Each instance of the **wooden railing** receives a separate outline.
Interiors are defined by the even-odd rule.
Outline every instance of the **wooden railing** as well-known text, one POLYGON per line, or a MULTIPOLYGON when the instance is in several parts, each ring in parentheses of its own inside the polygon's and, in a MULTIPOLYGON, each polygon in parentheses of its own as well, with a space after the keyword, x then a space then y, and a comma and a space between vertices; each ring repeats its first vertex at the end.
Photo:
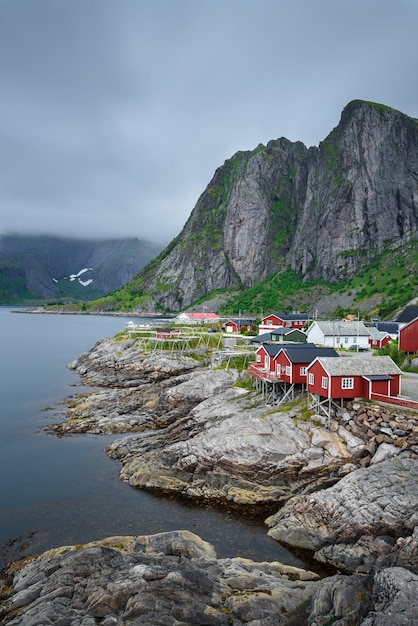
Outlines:
POLYGON ((393 405, 400 406, 407 408, 418 410, 418 402, 404 398, 397 397, 380 394, 372 393, 371 395, 371 399, 379 402, 388 403, 393 405))
POLYGON ((248 372, 251 376, 260 380, 265 380, 269 382, 278 382, 283 380, 279 375, 275 373, 268 370, 263 369, 255 363, 249 363, 248 372))

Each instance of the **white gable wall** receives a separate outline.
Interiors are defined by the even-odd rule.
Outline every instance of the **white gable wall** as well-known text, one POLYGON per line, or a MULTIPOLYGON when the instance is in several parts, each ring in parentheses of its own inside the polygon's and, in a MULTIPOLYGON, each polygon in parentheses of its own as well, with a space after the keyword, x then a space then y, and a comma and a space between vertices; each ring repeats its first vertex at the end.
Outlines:
MULTIPOLYGON (((324 335, 323 333, 315 321, 309 328, 307 331, 307 342, 309 343, 313 343, 319 345, 325 345, 324 342, 324 335)), ((331 345, 332 348, 332 344, 328 344, 326 345, 331 345)))

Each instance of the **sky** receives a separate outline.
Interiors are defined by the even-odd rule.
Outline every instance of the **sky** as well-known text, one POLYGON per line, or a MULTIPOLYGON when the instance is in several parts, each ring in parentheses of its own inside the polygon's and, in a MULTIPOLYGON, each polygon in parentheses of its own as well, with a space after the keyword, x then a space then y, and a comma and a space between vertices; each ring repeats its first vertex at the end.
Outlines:
POLYGON ((239 150, 249 150, 282 136, 309 146, 318 145, 338 123, 344 106, 356 98, 382 103, 418 119, 418 0, 0 0, 0 234, 44 234, 95 239, 133 236, 165 244, 179 233, 217 168, 239 150))

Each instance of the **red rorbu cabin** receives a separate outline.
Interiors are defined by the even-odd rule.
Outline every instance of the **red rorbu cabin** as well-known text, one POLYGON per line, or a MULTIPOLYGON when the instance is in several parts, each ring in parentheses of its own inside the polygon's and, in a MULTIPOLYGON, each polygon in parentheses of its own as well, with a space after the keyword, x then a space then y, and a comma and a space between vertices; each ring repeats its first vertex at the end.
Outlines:
POLYGON ((276 375, 276 358, 278 354, 282 349, 282 345, 272 344, 263 344, 256 351, 256 362, 250 362, 248 371, 250 375, 257 379, 273 382, 280 380, 280 376, 276 375))
POLYGON ((378 394, 384 396, 396 396, 400 394, 400 379, 402 372, 389 356, 379 356, 363 355, 336 359, 327 357, 318 357, 307 367, 307 388, 308 392, 317 396, 334 400, 337 399, 354 398, 358 397, 371 399, 373 394, 378 394))
POLYGON ((319 356, 325 356, 331 358, 339 357, 338 353, 332 348, 319 348, 313 344, 307 344, 303 345, 290 345, 282 348, 275 359, 276 367, 276 373, 280 375, 280 379, 287 383, 296 384, 305 384, 307 367, 311 364, 313 360, 319 356))

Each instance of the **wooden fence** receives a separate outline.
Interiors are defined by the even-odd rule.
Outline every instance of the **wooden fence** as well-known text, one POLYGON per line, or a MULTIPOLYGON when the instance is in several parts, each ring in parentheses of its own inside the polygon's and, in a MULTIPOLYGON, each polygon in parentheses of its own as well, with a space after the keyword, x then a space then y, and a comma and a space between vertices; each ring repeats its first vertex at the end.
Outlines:
POLYGON ((418 402, 404 398, 383 395, 381 394, 371 393, 371 399, 380 402, 386 403, 411 409, 418 411, 418 402))

